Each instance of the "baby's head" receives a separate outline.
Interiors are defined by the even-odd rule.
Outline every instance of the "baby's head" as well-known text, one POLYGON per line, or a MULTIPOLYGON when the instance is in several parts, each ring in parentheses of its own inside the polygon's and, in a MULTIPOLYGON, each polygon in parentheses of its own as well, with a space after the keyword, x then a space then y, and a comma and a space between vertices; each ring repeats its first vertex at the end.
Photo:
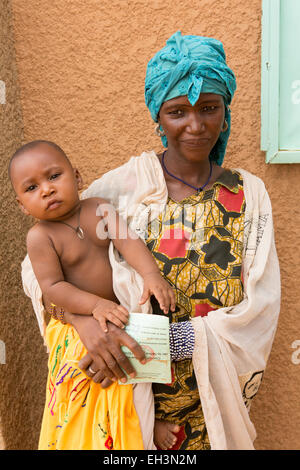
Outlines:
POLYGON ((26 215, 31 215, 36 218, 42 220, 58 220, 65 217, 79 202, 79 197, 78 190, 82 188, 82 181, 78 170, 74 168, 64 152, 57 144, 48 141, 38 140, 24 145, 17 150, 11 158, 9 165, 9 176, 13 187, 16 194, 16 198, 21 209, 26 215))

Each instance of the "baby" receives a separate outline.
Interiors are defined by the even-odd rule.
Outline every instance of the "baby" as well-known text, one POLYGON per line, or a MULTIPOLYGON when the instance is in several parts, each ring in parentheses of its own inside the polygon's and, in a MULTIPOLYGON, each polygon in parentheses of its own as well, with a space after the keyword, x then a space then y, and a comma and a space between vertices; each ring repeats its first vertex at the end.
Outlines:
POLYGON ((75 314, 93 315, 106 331, 106 321, 110 321, 120 327, 124 327, 128 319, 128 311, 118 303, 113 291, 112 282, 112 270, 109 262, 108 251, 110 240, 128 263, 141 275, 144 281, 144 291, 139 303, 144 304, 151 294, 156 297, 162 310, 167 314, 169 309, 175 310, 175 296, 170 286, 162 277, 155 261, 144 243, 131 232, 112 206, 106 200, 99 198, 92 198, 80 200, 78 192, 82 187, 82 180, 78 170, 73 168, 65 153, 55 143, 43 141, 34 141, 20 148, 11 159, 9 173, 19 206, 24 213, 39 220, 27 233, 27 248, 34 272, 44 295, 57 305, 75 314))
POLYGON ((164 313, 175 309, 175 296, 171 287, 163 278, 154 259, 142 240, 132 233, 113 207, 105 200, 97 197, 80 200, 78 190, 82 189, 82 180, 78 170, 73 167, 62 149, 52 142, 42 141, 34 141, 21 147, 12 157, 9 167, 9 175, 21 210, 27 215, 33 216, 37 221, 27 234, 27 250, 37 279, 43 293, 51 302, 67 311, 82 315, 92 315, 100 324, 104 331, 107 331, 107 320, 124 329, 128 319, 129 311, 119 303, 114 294, 112 280, 112 271, 109 260, 108 249, 111 240, 124 259, 140 274, 144 282, 144 288, 139 304, 145 303, 150 295, 154 295, 164 313))

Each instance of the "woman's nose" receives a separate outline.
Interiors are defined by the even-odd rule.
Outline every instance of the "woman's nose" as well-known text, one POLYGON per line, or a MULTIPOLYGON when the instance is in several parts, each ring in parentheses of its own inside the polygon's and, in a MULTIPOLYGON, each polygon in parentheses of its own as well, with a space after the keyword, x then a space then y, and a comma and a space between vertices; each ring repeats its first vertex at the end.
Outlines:
POLYGON ((189 124, 188 122, 189 131, 194 134, 199 134, 197 133, 203 132, 205 126, 202 118, 199 113, 191 113, 189 117, 189 124))

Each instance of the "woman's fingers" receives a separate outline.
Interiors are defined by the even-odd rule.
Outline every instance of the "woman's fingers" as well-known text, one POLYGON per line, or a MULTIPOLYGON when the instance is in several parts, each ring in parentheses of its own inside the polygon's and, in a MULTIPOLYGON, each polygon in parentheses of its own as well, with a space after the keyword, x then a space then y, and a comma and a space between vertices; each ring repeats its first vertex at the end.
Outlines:
POLYGON ((122 379, 126 381, 126 376, 125 371, 129 376, 134 377, 136 374, 134 368, 129 360, 121 349, 122 345, 127 347, 132 353, 135 357, 138 360, 142 363, 146 362, 145 354, 142 348, 133 338, 128 335, 125 331, 118 328, 114 324, 108 323, 109 333, 105 335, 109 343, 108 347, 111 357, 107 360, 105 360, 108 366, 113 372, 117 378, 122 379))
POLYGON ((93 360, 89 353, 87 353, 78 363, 78 367, 83 370, 85 370, 90 366, 93 361, 93 360))
POLYGON ((116 378, 112 372, 101 358, 97 357, 94 361, 89 353, 88 353, 79 361, 78 366, 87 376, 94 380, 95 375, 98 374, 96 378, 99 378, 99 372, 101 376, 100 379, 101 380, 105 377, 109 377, 109 379, 113 381, 117 379, 116 378))
POLYGON ((77 315, 74 324, 82 341, 89 353, 79 363, 81 368, 87 368, 93 360, 95 367, 91 368, 96 371, 100 371, 103 375, 111 380, 118 379, 123 379, 126 383, 126 374, 133 377, 135 375, 135 371, 131 363, 122 350, 120 346, 126 346, 140 363, 145 363, 145 353, 139 344, 122 329, 109 322, 108 323, 108 332, 104 333, 101 328, 99 323, 95 318, 91 317, 77 315))
POLYGON ((100 382, 101 387, 104 389, 110 386, 113 382, 107 378, 106 378, 100 382))
POLYGON ((115 377, 114 380, 111 380, 103 376, 103 373, 100 371, 98 371, 92 378, 93 381, 100 384, 102 388, 106 388, 110 386, 113 382, 117 380, 115 377))
MULTIPOLYGON (((130 336, 126 332, 115 328, 112 324, 111 326, 115 333, 111 332, 117 339, 120 345, 126 346, 133 354, 135 358, 145 365, 146 361, 145 353, 141 346, 130 336)), ((120 348, 119 350, 122 355, 122 363, 121 361, 122 366, 129 375, 128 368, 124 367, 124 363, 129 364, 131 370, 134 370, 131 364, 127 358, 124 354, 120 348)))
POLYGON ((95 378, 94 377, 98 370, 97 367, 96 363, 93 360, 89 365, 84 371, 87 376, 91 378, 95 378))
POLYGON ((78 366, 80 369, 84 370, 85 374, 89 377, 96 383, 100 383, 102 388, 106 388, 112 384, 113 382, 117 380, 116 377, 112 377, 112 380, 108 379, 104 374, 103 370, 101 369, 102 370, 97 369, 98 366, 92 359, 88 352, 83 358, 79 361, 78 366))
POLYGON ((115 352, 113 356, 110 351, 102 351, 102 356, 101 357, 97 354, 94 358, 96 370, 101 373, 103 377, 107 377, 111 380, 115 380, 116 378, 122 380, 126 383, 126 375, 119 365, 115 357, 116 353, 115 352))

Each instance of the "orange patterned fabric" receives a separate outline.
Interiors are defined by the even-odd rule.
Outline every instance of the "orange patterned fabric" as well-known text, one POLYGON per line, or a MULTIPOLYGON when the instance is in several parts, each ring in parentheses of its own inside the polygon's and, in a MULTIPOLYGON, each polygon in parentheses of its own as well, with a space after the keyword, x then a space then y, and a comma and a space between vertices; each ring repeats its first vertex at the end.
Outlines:
MULTIPOLYGON (((177 308, 175 312, 169 314, 171 322, 186 321, 195 316, 205 316, 211 311, 223 307, 238 304, 243 299, 242 265, 245 202, 242 178, 238 172, 225 170, 210 189, 193 195, 177 202, 169 198, 165 211, 149 224, 147 244, 156 260, 163 275, 173 287, 176 293, 177 308)), ((168 385, 162 384, 153 384, 155 399, 156 418, 172 422, 181 425, 175 449, 209 449, 210 445, 206 429, 191 359, 172 363, 172 383, 168 385)), ((159 306, 153 301, 154 313, 160 314, 159 306)))

